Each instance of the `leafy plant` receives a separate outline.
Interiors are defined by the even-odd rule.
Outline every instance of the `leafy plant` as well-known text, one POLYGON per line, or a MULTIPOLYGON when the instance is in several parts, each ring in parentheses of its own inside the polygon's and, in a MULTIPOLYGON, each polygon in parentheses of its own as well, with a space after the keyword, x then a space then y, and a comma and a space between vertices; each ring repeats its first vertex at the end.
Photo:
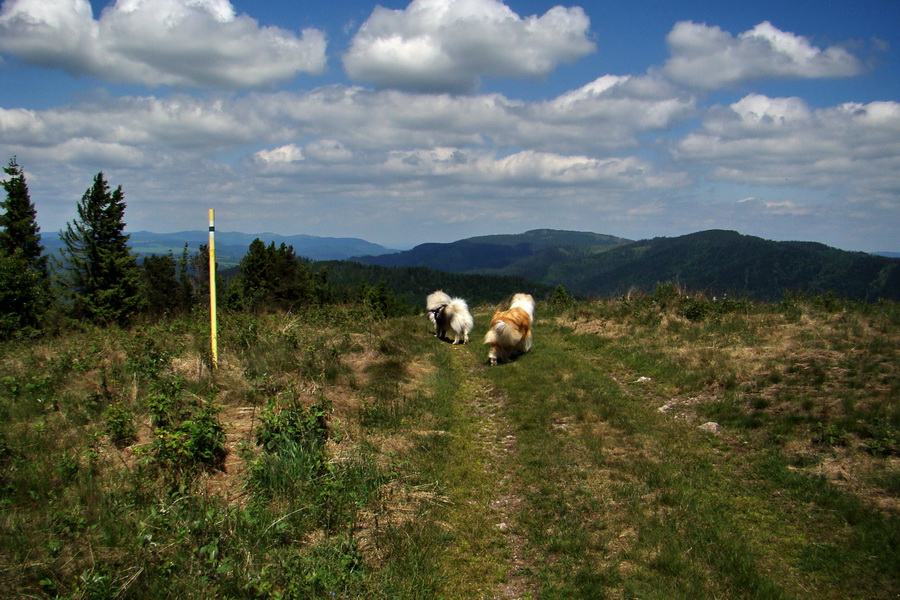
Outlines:
POLYGON ((848 440, 848 432, 839 425, 832 423, 825 424, 817 423, 812 441, 817 444, 832 446, 843 446, 847 444, 848 440))
POLYGON ((260 426, 256 435, 256 441, 266 452, 273 453, 295 444, 320 452, 329 435, 327 420, 330 409, 330 403, 327 398, 321 397, 307 409, 300 405, 282 409, 272 406, 263 411, 260 417, 260 426))
POLYGON ((180 422, 167 421, 165 425, 158 426, 153 435, 154 439, 150 455, 154 463, 176 470, 190 470, 197 467, 206 468, 221 468, 225 458, 225 431, 217 417, 219 409, 208 403, 195 403, 182 414, 180 422))
POLYGON ((135 425, 135 418, 132 410, 121 403, 117 403, 110 406, 105 412, 106 424, 106 431, 114 445, 121 447, 127 446, 137 438, 137 429, 135 425))
POLYGON ((157 381, 171 370, 172 354, 170 350, 162 346, 159 342, 150 337, 144 337, 135 343, 126 360, 126 365, 139 378, 149 381, 157 381))
POLYGON ((701 296, 691 296, 685 298, 682 302, 679 308, 679 313, 686 318, 692 321, 701 321, 707 317, 712 311, 712 307, 709 301, 705 298, 701 296))

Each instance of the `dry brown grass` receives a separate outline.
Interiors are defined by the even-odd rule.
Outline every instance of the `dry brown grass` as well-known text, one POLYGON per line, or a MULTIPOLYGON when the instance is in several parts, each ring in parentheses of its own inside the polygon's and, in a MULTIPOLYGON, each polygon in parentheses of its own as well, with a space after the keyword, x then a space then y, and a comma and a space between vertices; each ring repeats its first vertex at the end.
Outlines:
MULTIPOLYGON (((813 421, 831 422, 844 416, 848 397, 853 397, 854 410, 872 412, 879 408, 897 406, 898 398, 894 397, 900 378, 900 331, 893 330, 884 317, 846 312, 806 311, 797 319, 770 311, 741 315, 725 315, 717 327, 692 322, 668 312, 651 327, 625 319, 604 317, 582 312, 576 318, 560 317, 556 322, 580 335, 597 336, 640 351, 657 353, 687 372, 710 371, 702 388, 680 389, 651 381, 631 387, 643 388, 648 400, 659 404, 659 410, 671 418, 698 425, 706 421, 703 410, 730 395, 745 399, 745 411, 765 415, 773 421, 783 416, 798 415, 813 421), (852 373, 848 365, 862 365, 876 373, 865 376, 852 373), (729 320, 740 320, 740 327, 729 328, 729 320), (878 347, 877 353, 870 352, 869 347, 878 347)), ((898 456, 878 456, 868 451, 860 437, 847 431, 845 443, 828 447, 814 441, 813 433, 807 428, 783 445, 786 455, 798 457, 815 457, 811 466, 793 467, 820 476, 881 510, 900 515, 900 502, 894 490, 884 487, 885 474, 898 473, 898 456)), ((739 449, 748 431, 725 430, 718 434, 739 449)), ((767 427, 748 433, 766 444, 767 427)))

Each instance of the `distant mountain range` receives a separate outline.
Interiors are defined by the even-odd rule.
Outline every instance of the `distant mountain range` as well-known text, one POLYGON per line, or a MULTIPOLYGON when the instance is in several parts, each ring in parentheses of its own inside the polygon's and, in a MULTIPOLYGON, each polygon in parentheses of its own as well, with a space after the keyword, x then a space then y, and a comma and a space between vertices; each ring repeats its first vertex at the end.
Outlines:
MULTIPOLYGON (((356 238, 321 237, 309 235, 282 235, 271 233, 248 234, 237 232, 223 232, 215 231, 216 257, 220 267, 226 268, 237 265, 246 253, 253 240, 258 238, 267 244, 274 243, 277 247, 282 243, 293 247, 296 255, 313 260, 342 260, 362 254, 373 256, 398 251, 356 238)), ((154 233, 145 231, 131 232, 129 242, 133 252, 140 256, 144 256, 152 254, 163 255, 169 252, 179 255, 187 243, 189 253, 195 253, 200 246, 209 243, 209 231, 194 230, 171 233, 154 233)), ((49 253, 62 248, 62 243, 57 233, 42 233, 42 242, 49 253)))
MULTIPOLYGON (((778 301, 787 290, 816 294, 833 292, 845 298, 870 301, 882 298, 900 300, 900 258, 887 252, 882 255, 844 251, 813 242, 777 242, 726 230, 710 230, 672 238, 661 237, 638 241, 588 232, 540 229, 518 234, 473 237, 449 243, 425 243, 403 252, 359 239, 264 233, 215 232, 217 262, 223 270, 237 265, 256 237, 268 243, 291 245, 297 255, 319 262, 329 261, 332 277, 339 277, 341 269, 358 278, 361 274, 348 265, 340 266, 331 261, 361 264, 378 269, 403 269, 405 273, 366 272, 366 278, 391 280, 407 278, 431 282, 452 279, 459 286, 469 285, 457 278, 440 277, 440 272, 457 275, 504 276, 511 286, 524 279, 539 284, 542 291, 562 284, 571 293, 588 296, 616 296, 635 290, 652 292, 659 283, 676 282, 690 290, 716 295, 728 294, 760 300, 778 301), (437 275, 423 275, 418 269, 438 271, 437 275)), ((163 234, 141 231, 130 233, 130 246, 138 256, 173 253, 179 255, 187 243, 189 254, 208 242, 208 231, 187 231, 163 234)), ((41 239, 48 252, 57 252, 63 246, 57 234, 44 234, 41 239)), ((471 283, 481 290, 486 285, 482 277, 471 283)), ((404 290, 412 296, 422 291, 404 290)))
POLYGON ((900 299, 900 259, 858 252, 848 252, 812 242, 775 242, 733 231, 711 230, 678 237, 634 241, 599 234, 543 229, 520 234, 477 237, 446 244, 424 244, 399 253, 353 257, 353 261, 388 267, 426 267, 454 273, 491 274, 521 277, 550 286, 562 284, 569 292, 597 296, 621 295, 633 289, 652 291, 660 282, 677 282, 689 290, 721 295, 728 294, 762 300, 780 300, 787 290, 815 294, 833 292, 844 298, 863 300, 900 299))

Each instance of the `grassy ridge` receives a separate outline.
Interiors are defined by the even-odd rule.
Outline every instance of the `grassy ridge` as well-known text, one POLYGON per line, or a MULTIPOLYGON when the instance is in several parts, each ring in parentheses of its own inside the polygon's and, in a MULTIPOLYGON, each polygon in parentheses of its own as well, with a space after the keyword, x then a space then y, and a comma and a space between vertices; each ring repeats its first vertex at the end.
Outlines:
POLYGON ((351 306, 301 314, 224 314, 220 320, 219 368, 212 373, 202 317, 141 325, 129 330, 90 328, 0 351, 0 598, 700 598, 892 598, 900 586, 897 439, 900 426, 897 304, 842 304, 831 298, 793 298, 777 305, 692 298, 673 286, 660 286, 654 294, 611 301, 538 305, 535 350, 509 364, 489 368, 480 338, 490 307, 478 306, 472 344, 457 347, 431 337, 424 316, 372 322, 351 306))

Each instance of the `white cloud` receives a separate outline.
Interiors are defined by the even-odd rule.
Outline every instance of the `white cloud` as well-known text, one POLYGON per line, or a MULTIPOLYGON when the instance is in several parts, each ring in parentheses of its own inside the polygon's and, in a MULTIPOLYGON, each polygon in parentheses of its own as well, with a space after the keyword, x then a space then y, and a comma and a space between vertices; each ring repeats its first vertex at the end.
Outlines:
MULTIPOLYGON (((620 150, 654 127, 653 107, 668 101, 661 89, 638 77, 591 85, 559 101, 528 103, 493 94, 481 96, 427 95, 332 86, 305 92, 255 93, 237 97, 195 98, 189 96, 100 98, 47 110, 0 109, 0 139, 35 175, 33 196, 41 199, 40 213, 45 216, 46 197, 66 194, 59 171, 67 173, 72 205, 53 206, 53 218, 63 220, 96 171, 103 169, 112 181, 124 183, 129 205, 129 226, 160 230, 162 216, 178 204, 170 219, 201 206, 219 206, 225 214, 240 214, 242 222, 234 228, 256 231, 272 229, 264 220, 280 213, 287 224, 303 214, 303 227, 341 215, 363 236, 377 223, 391 223, 396 236, 408 236, 409 219, 452 219, 454 223, 477 222, 485 228, 493 217, 486 199, 515 194, 515 203, 535 227, 550 204, 560 227, 575 227, 584 206, 622 219, 646 206, 645 193, 661 194, 687 185, 686 176, 620 150), (249 200, 261 209, 246 210, 249 200)), ((662 121, 668 122, 691 105, 689 101, 662 121)))
POLYGON ((323 33, 314 29, 304 30, 299 37, 289 31, 275 27, 262 27, 253 19, 244 15, 237 16, 228 0, 121 0, 103 10, 99 20, 95 20, 88 0, 6 0, 0 13, 0 51, 17 56, 26 63, 62 69, 76 75, 87 75, 101 79, 158 86, 243 88, 265 86, 295 77, 300 72, 318 74, 324 70, 326 41, 323 33))
POLYGON ((753 213, 776 216, 803 216, 813 214, 814 210, 811 206, 797 202, 788 200, 764 200, 754 197, 749 197, 738 201, 738 205, 744 205, 745 214, 749 213, 753 213))
POLYGON ((864 68, 857 58, 842 48, 834 46, 823 49, 813 46, 805 37, 782 31, 766 21, 736 37, 716 26, 683 21, 676 24, 667 37, 671 56, 664 66, 664 73, 674 81, 695 88, 708 90, 725 87, 752 80, 771 78, 825 78, 854 76, 864 68))
POLYGON ((247 107, 239 103, 225 103, 220 100, 200 100, 185 96, 174 96, 164 99, 149 97, 129 97, 117 99, 106 99, 40 111, 31 111, 22 109, 0 110, 0 135, 4 141, 42 147, 51 147, 75 138, 89 138, 104 143, 115 143, 133 147, 152 148, 189 149, 203 153, 252 141, 267 126, 246 112, 247 107))
POLYGON ((678 186, 685 182, 680 175, 659 174, 653 165, 636 157, 592 158, 585 156, 570 156, 544 152, 524 151, 498 158, 493 152, 464 150, 451 147, 391 152, 384 168, 389 172, 411 178, 442 177, 469 184, 476 183, 518 187, 552 184, 568 186, 603 185, 607 191, 627 191, 678 186))
POLYGON ((696 99, 656 75, 638 76, 625 76, 605 75, 582 87, 566 93, 548 102, 535 106, 532 120, 537 128, 546 139, 555 139, 559 141, 578 140, 587 135, 591 136, 598 147, 609 148, 636 144, 638 135, 652 131, 662 131, 692 115, 696 109, 696 99))
POLYGON ((542 16, 521 17, 498 0, 414 0, 405 10, 391 10, 378 6, 360 28, 343 60, 346 72, 354 79, 372 83, 379 87, 430 92, 467 92, 476 89, 482 76, 510 78, 541 78, 553 71, 559 64, 572 62, 594 51, 596 46, 588 39, 589 19, 581 8, 554 7, 542 16))
MULTIPOLYGON (((382 89, 334 84, 303 91, 198 94, 160 92, 158 96, 113 97, 99 90, 81 91, 77 102, 48 109, 0 107, 0 144, 25 166, 43 224, 61 225, 98 169, 126 188, 130 227, 158 230, 194 229, 184 222, 193 211, 202 225, 210 205, 236 221, 234 229, 362 236, 377 241, 423 241, 540 227, 581 228, 627 236, 679 234, 712 226, 793 233, 802 224, 839 222, 834 228, 876 221, 883 230, 896 223, 900 193, 900 102, 846 103, 818 109, 802 98, 749 94, 730 105, 708 107, 698 90, 738 84, 762 77, 829 77, 854 73, 860 64, 842 49, 818 48, 805 38, 763 24, 739 36, 692 23, 677 24, 670 35, 671 59, 664 69, 651 66, 642 74, 590 74, 573 89, 535 102, 499 94, 456 94, 476 88, 480 77, 539 77, 593 49, 583 11, 556 7, 540 17, 521 18, 497 0, 416 0, 401 12, 377 8, 356 37, 344 61, 351 74, 382 89)), ((264 29, 225 0, 119 0, 95 19, 86 0, 7 0, 0 15, 0 49, 27 61, 120 80, 187 85, 263 85, 316 64, 273 58, 273 48, 317 47, 286 31, 264 29), (29 34, 8 36, 15 23, 29 34)), ((311 54, 324 60, 324 35, 315 31, 323 43, 311 54)))
POLYGON ((900 195, 900 102, 847 103, 825 109, 812 109, 801 98, 772 98, 754 93, 727 107, 720 107, 709 112, 701 129, 686 136, 676 147, 675 156, 682 161, 712 166, 712 177, 726 181, 757 184, 804 186, 819 188, 830 186, 848 190, 855 194, 900 195))
POLYGON ((254 154, 254 158, 257 163, 263 166, 287 164, 299 162, 305 160, 302 149, 294 144, 289 144, 270 150, 260 150, 254 154))
POLYGON ((105 142, 89 138, 72 138, 40 154, 42 159, 63 163, 78 161, 82 164, 98 165, 100 169, 138 167, 150 162, 144 152, 136 148, 121 144, 105 142))

